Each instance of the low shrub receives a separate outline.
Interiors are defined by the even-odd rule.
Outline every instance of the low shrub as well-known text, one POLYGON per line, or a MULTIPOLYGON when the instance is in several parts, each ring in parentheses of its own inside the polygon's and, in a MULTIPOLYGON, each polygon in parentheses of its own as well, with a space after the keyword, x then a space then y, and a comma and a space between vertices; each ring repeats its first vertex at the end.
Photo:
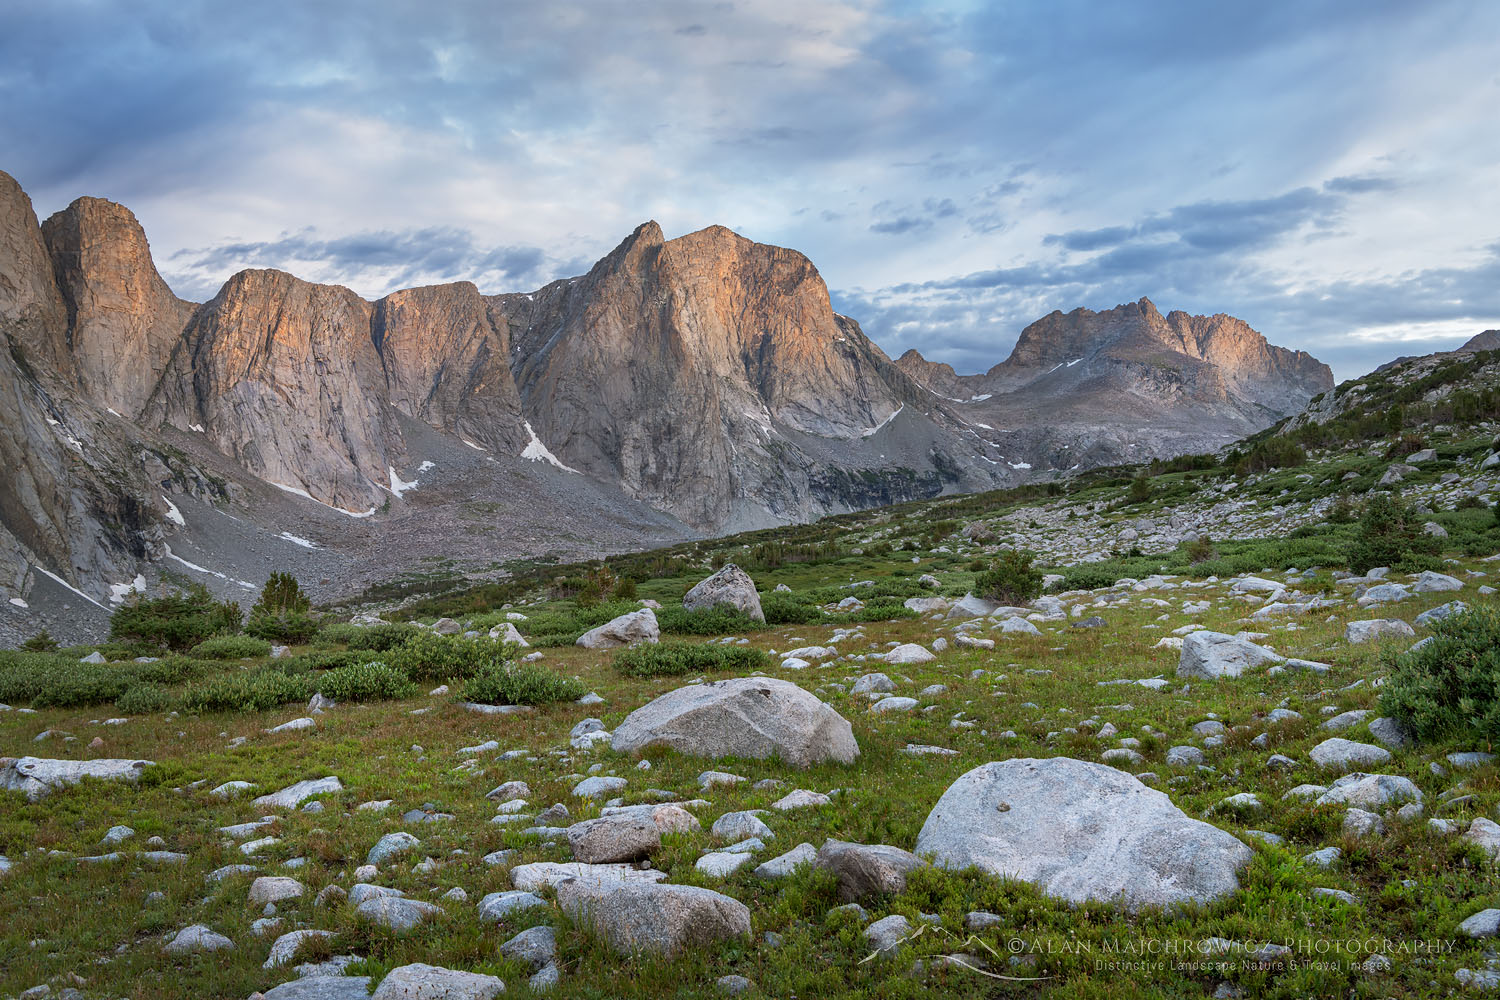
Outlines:
POLYGON ((134 665, 133 673, 138 680, 149 684, 178 685, 210 675, 222 669, 222 664, 178 654, 172 654, 150 663, 134 665))
POLYGON ((767 625, 806 624, 817 624, 825 620, 826 616, 817 603, 793 592, 774 591, 761 596, 761 604, 767 625))
POLYGON ((719 636, 763 629, 766 625, 735 609, 722 604, 710 608, 694 611, 679 607, 667 607, 654 612, 662 634, 704 636, 719 636))
POLYGON ((238 604, 231 602, 218 602, 204 586, 194 586, 155 598, 136 598, 121 606, 111 616, 111 637, 118 640, 143 642, 153 647, 181 651, 186 650, 216 635, 235 634, 240 630, 241 614, 238 604))
POLYGON ((65 708, 89 706, 112 702, 124 693, 135 681, 133 674, 127 670, 104 664, 72 663, 55 671, 44 678, 31 699, 31 703, 35 708, 56 707, 65 708))
POLYGON ((918 614, 896 601, 870 601, 863 607, 846 613, 840 620, 846 623, 871 622, 880 622, 918 618, 918 614))
POLYGON ((177 700, 169 689, 163 685, 151 683, 139 683, 130 687, 115 700, 116 709, 127 715, 140 715, 158 713, 168 711, 175 705, 177 700))
POLYGON ((1403 722, 1418 739, 1431 740, 1460 735, 1490 744, 1500 739, 1500 612, 1492 607, 1477 607, 1432 623, 1433 641, 1418 649, 1398 654, 1386 654, 1389 679, 1381 690, 1380 711, 1403 722))
POLYGON ((405 643, 388 650, 383 658, 388 665, 400 670, 413 680, 438 682, 474 676, 480 668, 498 659, 506 659, 506 644, 487 637, 467 640, 461 636, 444 636, 424 631, 419 631, 405 643))
POLYGON ((192 656, 202 659, 221 660, 268 657, 271 652, 271 643, 265 640, 248 636, 220 636, 199 643, 189 651, 192 656))
POLYGON ((1034 553, 1020 550, 1011 550, 1000 553, 987 570, 975 577, 974 592, 977 596, 1004 604, 1019 605, 1036 598, 1041 593, 1043 573, 1033 565, 1034 553))
POLYGON ((318 630, 318 623, 311 613, 311 602, 291 573, 276 572, 271 574, 249 616, 244 630, 250 635, 281 644, 301 644, 310 641, 318 630))
POLYGON ((319 675, 315 682, 318 691, 337 702, 359 702, 385 700, 400 700, 418 694, 419 688, 404 671, 377 661, 338 667, 319 675))
POLYGON ((311 674, 288 674, 272 666, 252 671, 236 672, 215 677, 188 687, 180 701, 183 710, 198 712, 215 711, 238 712, 265 711, 285 704, 307 701, 317 689, 311 674))
POLYGON ((645 644, 620 650, 614 655, 613 666, 616 671, 626 676, 642 678, 662 676, 678 676, 693 673, 721 671, 746 671, 765 668, 770 665, 770 657, 763 651, 748 647, 714 644, 664 643, 660 644, 645 644))
POLYGON ((384 652, 404 644, 418 636, 428 634, 423 630, 413 625, 401 623, 384 623, 367 627, 346 626, 354 631, 344 640, 350 650, 384 652))
POLYGON ((23 650, 33 652, 55 652, 59 647, 58 642, 52 636, 45 628, 26 640, 19 646, 23 650))
POLYGON ((491 704, 513 704, 536 705, 575 700, 585 693, 583 685, 575 679, 562 676, 535 663, 511 663, 502 659, 495 659, 483 666, 464 683, 460 693, 463 700, 491 704))
POLYGON ((1355 539, 1348 548, 1347 562, 1352 572, 1363 573, 1377 566, 1395 567, 1404 560, 1424 556, 1436 556, 1440 549, 1439 540, 1423 532, 1424 519, 1411 508, 1392 496, 1377 493, 1367 501, 1355 539))

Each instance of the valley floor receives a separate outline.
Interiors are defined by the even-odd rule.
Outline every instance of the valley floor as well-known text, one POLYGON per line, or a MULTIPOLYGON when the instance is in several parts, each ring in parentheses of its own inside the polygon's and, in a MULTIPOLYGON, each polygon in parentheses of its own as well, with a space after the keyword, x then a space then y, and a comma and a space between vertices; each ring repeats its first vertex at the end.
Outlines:
MULTIPOLYGON (((1423 805, 1383 819, 1384 833, 1360 836, 1345 827, 1345 810, 1289 795, 1298 785, 1327 785, 1347 768, 1318 768, 1308 753, 1332 735, 1372 744, 1384 647, 1411 645, 1412 638, 1351 645, 1344 633, 1349 620, 1415 617, 1455 597, 1473 605, 1495 562, 1468 556, 1447 569, 1464 587, 1364 609, 1326 572, 1273 574, 1276 581, 1335 602, 1310 612, 1250 621, 1262 598, 1231 591, 1230 581, 1170 577, 1060 595, 1061 614, 1033 616, 1038 635, 1003 632, 996 619, 942 616, 850 625, 778 626, 733 637, 763 651, 832 644, 833 655, 796 670, 776 664, 765 672, 814 692, 850 721, 861 751, 856 763, 797 769, 773 761, 616 754, 605 741, 577 750, 569 734, 590 716, 612 731, 634 708, 695 678, 628 679, 611 667, 619 653, 548 646, 541 662, 602 696, 601 704, 560 703, 513 715, 476 715, 445 694, 327 708, 305 730, 267 733, 304 711, 123 717, 111 707, 0 711, 0 754, 68 758, 139 758, 154 761, 136 785, 89 783, 32 800, 0 792, 0 899, 0 996, 206 998, 346 996, 332 982, 279 985, 334 969, 374 984, 411 962, 495 975, 517 996, 547 958, 508 957, 501 946, 532 926, 555 928, 555 997, 702 997, 740 988, 765 997, 1435 997, 1496 981, 1495 939, 1471 939, 1458 925, 1500 900, 1494 852, 1464 838, 1473 821, 1496 817, 1500 776, 1493 759, 1449 758, 1474 744, 1397 747, 1377 771, 1411 780, 1423 805), (864 913, 841 907, 830 874, 804 865, 778 881, 751 874, 761 861, 827 838, 912 849, 931 808, 956 777, 988 761, 1065 756, 1088 762, 1128 747, 1116 765, 1167 793, 1175 805, 1234 834, 1254 850, 1236 893, 1184 911, 1127 913, 1107 902, 1071 908, 1020 882, 929 867, 913 873, 900 893, 863 900, 864 913), (509 891, 518 865, 569 859, 569 847, 501 821, 487 791, 512 780, 528 785, 527 816, 562 802, 570 823, 598 815, 604 803, 575 793, 586 775, 620 776, 622 802, 682 801, 703 829, 666 835, 652 863, 672 883, 710 887, 749 906, 752 936, 667 958, 622 958, 550 904, 481 920, 486 894, 509 891), (1222 632, 1258 631, 1279 654, 1329 664, 1328 673, 1255 669, 1238 678, 1178 679, 1174 633, 1195 625, 1222 632), (695 866, 721 840, 708 830, 720 815, 755 809, 772 832, 752 863, 721 879, 695 866), (401 890, 437 911, 406 933, 372 924, 327 887, 350 890, 361 881, 401 890), (226 782, 252 782, 254 796, 331 775, 340 787, 296 807, 267 808, 210 793, 226 782), (879 671, 913 704, 903 710, 871 710, 886 694, 851 694, 858 677, 879 671), (246 898, 257 875, 295 877, 301 891, 268 907, 246 898), (172 935, 199 924, 230 942, 223 951, 172 953, 172 935), (273 941, 296 929, 327 930, 283 966, 267 967, 273 941), (939 638, 950 644, 930 662, 894 666, 876 658, 897 642, 932 647, 939 638), (356 875, 381 837, 404 830, 420 843, 356 875), (906 939, 878 957, 866 929, 894 913, 906 939), (830 795, 828 803, 781 811, 769 807, 796 788, 830 795), (705 788, 699 776, 713 769, 746 779, 705 788), (994 650, 956 646, 958 632, 994 640, 994 650), (115 846, 102 843, 119 826, 132 831, 115 846)), ((929 562, 948 593, 969 580, 943 556, 929 562)), ((762 590, 812 572, 799 568, 758 580, 762 590)))

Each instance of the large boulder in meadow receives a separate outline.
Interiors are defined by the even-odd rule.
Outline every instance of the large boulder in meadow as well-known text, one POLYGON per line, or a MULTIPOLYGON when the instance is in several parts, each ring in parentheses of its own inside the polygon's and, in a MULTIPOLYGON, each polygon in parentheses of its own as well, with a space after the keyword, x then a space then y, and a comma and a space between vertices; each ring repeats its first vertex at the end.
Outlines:
POLYGON ((815 696, 787 681, 762 677, 744 677, 687 686, 664 694, 631 714, 613 731, 612 746, 616 752, 637 752, 660 746, 698 757, 779 758, 790 766, 805 767, 826 761, 851 764, 860 753, 849 722, 815 696))
POLYGON ((422 963, 414 963, 392 969, 375 990, 371 1000, 492 1000, 504 992, 505 984, 501 979, 488 975, 427 965, 422 963))
POLYGON ((1223 677, 1238 677, 1246 670, 1265 664, 1280 663, 1285 659, 1271 650, 1239 637, 1206 630, 1192 632, 1184 637, 1176 675, 1183 678, 1216 679, 1223 677))
POLYGON ((31 802, 38 801, 57 789, 78 783, 86 778, 104 781, 121 780, 134 783, 147 767, 155 766, 153 761, 122 759, 100 759, 85 761, 60 760, 29 757, 23 757, 16 759, 0 759, 0 789, 23 792, 31 802))
POLYGON ((705 888, 673 884, 624 883, 611 885, 571 878, 557 885, 556 894, 559 907, 575 921, 589 926, 621 954, 647 953, 671 957, 690 947, 703 947, 751 935, 751 916, 748 907, 734 898, 705 888))
POLYGON ((721 605, 732 608, 763 624, 765 618, 754 582, 748 574, 735 564, 730 563, 691 588, 683 598, 683 607, 689 611, 707 610, 721 605))
POLYGON ((1030 882, 1047 895, 1070 902, 1119 901, 1129 910, 1211 900, 1238 890, 1238 871, 1250 860, 1252 851, 1231 834, 1184 814, 1164 793, 1153 790, 1130 775, 1104 765, 1061 757, 1049 759, 1015 759, 985 764, 962 775, 943 794, 927 818, 917 840, 916 853, 951 871, 974 867, 997 876, 1030 882))
POLYGON ((647 607, 618 617, 583 634, 576 642, 578 646, 591 649, 610 649, 642 643, 658 643, 660 639, 660 629, 653 611, 647 607))

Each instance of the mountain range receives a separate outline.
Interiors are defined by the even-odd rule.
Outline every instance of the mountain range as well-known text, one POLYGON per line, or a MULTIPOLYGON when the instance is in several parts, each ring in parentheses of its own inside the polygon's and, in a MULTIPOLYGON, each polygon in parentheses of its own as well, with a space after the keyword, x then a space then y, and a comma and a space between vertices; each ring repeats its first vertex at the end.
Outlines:
POLYGON ((297 570, 323 599, 440 564, 493 573, 511 558, 549 554, 574 558, 672 540, 813 519, 829 513, 1054 477, 1076 469, 1216 449, 1293 413, 1333 385, 1330 369, 1305 353, 1276 347, 1238 318, 1161 312, 1146 298, 1105 311, 1054 312, 1025 328, 1008 358, 981 374, 962 375, 911 350, 892 362, 852 318, 836 314, 818 270, 798 251, 755 243, 718 225, 668 241, 655 222, 644 223, 587 273, 525 293, 485 294, 468 281, 396 291, 376 301, 275 270, 241 270, 204 304, 178 299, 156 270, 143 228, 124 206, 84 197, 41 223, 17 181, 0 172, 0 458, 9 473, 0 488, 0 625, 20 635, 56 610, 97 614, 171 573, 243 597, 273 568, 297 570))

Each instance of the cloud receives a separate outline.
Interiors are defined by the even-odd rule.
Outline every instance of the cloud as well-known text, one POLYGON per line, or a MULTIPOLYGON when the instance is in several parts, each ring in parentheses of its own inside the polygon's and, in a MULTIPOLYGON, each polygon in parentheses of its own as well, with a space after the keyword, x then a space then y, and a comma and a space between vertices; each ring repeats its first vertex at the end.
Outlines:
POLYGON ((270 241, 225 243, 209 247, 178 250, 164 262, 163 273, 180 293, 203 299, 211 296, 227 275, 248 268, 275 268, 305 276, 316 275, 316 280, 352 286, 372 298, 403 287, 460 280, 472 280, 487 292, 536 288, 562 273, 572 273, 561 267, 538 247, 519 246, 486 248, 477 245, 473 233, 453 226, 401 231, 368 231, 324 239, 311 227, 270 241))

